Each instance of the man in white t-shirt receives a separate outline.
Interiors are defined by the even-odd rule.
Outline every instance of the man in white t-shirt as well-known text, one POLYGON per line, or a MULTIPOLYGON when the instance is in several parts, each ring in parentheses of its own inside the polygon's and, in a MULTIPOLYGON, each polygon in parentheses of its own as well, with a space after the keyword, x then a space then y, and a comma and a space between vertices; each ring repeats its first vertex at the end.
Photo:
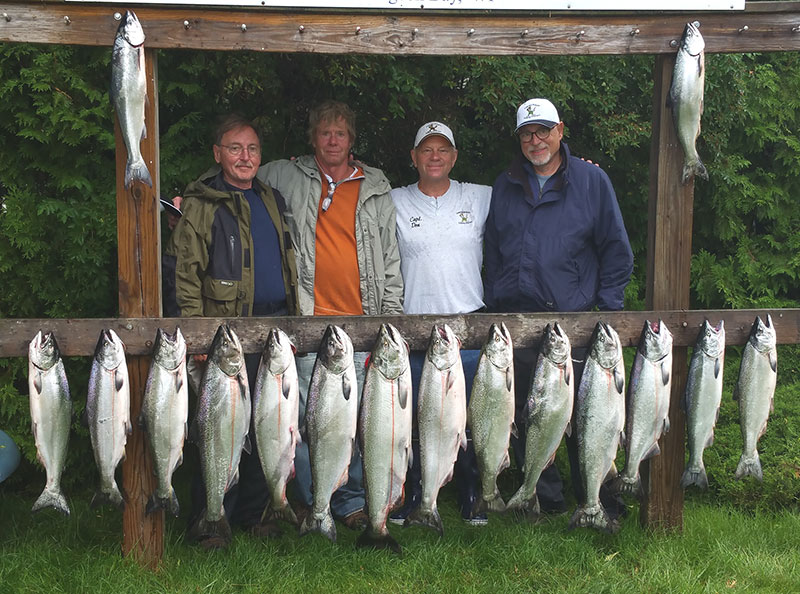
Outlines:
MULTIPOLYGON (((449 176, 458 155, 452 130, 442 122, 432 121, 419 128, 411 154, 412 161, 419 174, 419 182, 390 191, 397 213, 396 223, 404 288, 404 314, 455 314, 479 311, 484 308, 482 279, 483 235, 491 198, 491 187, 452 180, 449 176)), ((478 476, 474 450, 470 442, 467 452, 460 451, 455 472, 458 496, 462 517, 471 524, 482 525, 487 523, 486 515, 472 516, 472 506, 478 496, 478 476)), ((405 505, 390 516, 391 521, 402 522, 411 510, 418 505, 421 494, 419 456, 417 451, 414 456, 414 464, 407 478, 405 505)), ((469 398, 480 350, 463 350, 461 354, 469 398)), ((424 351, 415 351, 410 354, 415 412, 424 351)))

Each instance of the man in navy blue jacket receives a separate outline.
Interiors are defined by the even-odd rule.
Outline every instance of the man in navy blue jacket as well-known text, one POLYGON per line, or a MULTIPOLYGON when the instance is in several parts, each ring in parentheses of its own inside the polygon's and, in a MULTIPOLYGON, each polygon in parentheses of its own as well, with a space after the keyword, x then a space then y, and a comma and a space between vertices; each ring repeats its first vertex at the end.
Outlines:
MULTIPOLYGON (((625 289, 633 269, 633 255, 613 188, 607 174, 597 166, 572 156, 563 138, 564 126, 554 105, 547 99, 535 98, 524 103, 518 108, 516 131, 520 148, 511 163, 495 180, 485 234, 485 302, 490 312, 564 312, 593 310, 610 311, 622 309, 625 289)), ((537 353, 531 349, 515 349, 515 384, 517 388, 517 428, 524 426, 522 414, 537 353)), ((537 488, 543 511, 560 511, 565 509, 560 476, 554 464, 543 473, 537 488)), ((578 499, 582 498, 574 440, 568 440, 574 488, 578 499)), ((523 468, 525 435, 512 439, 517 467, 523 468)), ((582 372, 585 349, 573 349, 577 387, 582 372)))

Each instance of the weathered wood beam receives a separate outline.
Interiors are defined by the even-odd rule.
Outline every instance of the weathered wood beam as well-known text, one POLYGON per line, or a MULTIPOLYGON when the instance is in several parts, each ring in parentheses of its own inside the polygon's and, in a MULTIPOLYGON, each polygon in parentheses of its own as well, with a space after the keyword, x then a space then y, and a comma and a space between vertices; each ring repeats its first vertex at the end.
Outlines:
MULTIPOLYGON (((745 11, 681 13, 651 12, 617 13, 528 12, 524 13, 408 13, 281 10, 276 9, 238 10, 189 7, 144 6, 135 8, 145 30, 148 48, 169 48, 287 52, 428 55, 576 55, 599 54, 668 54, 676 51, 671 44, 679 39, 687 20, 700 20, 707 53, 800 50, 800 2, 748 3, 745 11)), ((97 4, 0 2, 0 41, 85 45, 112 45, 118 22, 113 17, 123 6, 97 4)))
POLYGON ((178 325, 186 338, 190 354, 207 352, 219 323, 228 322, 236 330, 247 352, 259 352, 264 345, 269 328, 276 325, 288 333, 300 351, 316 351, 327 324, 333 323, 342 326, 350 335, 357 350, 370 350, 382 322, 395 324, 413 349, 426 348, 433 323, 448 322, 461 339, 463 348, 479 348, 485 340, 491 323, 505 322, 511 333, 516 347, 537 346, 546 323, 559 322, 569 335, 574 346, 584 346, 588 344, 594 325, 600 320, 610 323, 618 332, 625 347, 637 345, 644 321, 661 318, 673 334, 675 347, 693 345, 702 322, 707 318, 715 323, 722 318, 725 322, 727 345, 740 345, 746 342, 755 317, 769 314, 773 317, 779 344, 800 344, 800 309, 775 309, 771 310, 724 310, 595 312, 539 314, 476 314, 445 316, 432 315, 251 318, 240 319, 194 318, 20 319, 0 319, 0 357, 27 356, 28 343, 39 329, 54 332, 63 356, 91 356, 102 328, 113 328, 125 342, 128 355, 147 355, 151 354, 157 328, 162 327, 172 332, 178 325))
MULTIPOLYGON (((115 116, 117 225, 118 233, 118 260, 119 310, 121 315, 158 319, 161 315, 160 250, 160 221, 158 204, 159 188, 159 168, 157 74, 157 50, 149 49, 144 51, 148 101, 145 108, 147 135, 139 147, 153 180, 153 188, 136 181, 128 190, 124 186, 127 151, 122 138, 119 122, 115 116)), ((129 352, 128 367, 130 382, 130 411, 133 429, 127 440, 126 457, 122 464, 123 486, 126 502, 123 512, 122 553, 133 558, 142 565, 155 568, 163 554, 164 541, 163 537, 164 515, 163 511, 147 515, 145 510, 148 497, 155 491, 156 483, 145 433, 135 420, 140 415, 150 363, 149 354, 129 352)))

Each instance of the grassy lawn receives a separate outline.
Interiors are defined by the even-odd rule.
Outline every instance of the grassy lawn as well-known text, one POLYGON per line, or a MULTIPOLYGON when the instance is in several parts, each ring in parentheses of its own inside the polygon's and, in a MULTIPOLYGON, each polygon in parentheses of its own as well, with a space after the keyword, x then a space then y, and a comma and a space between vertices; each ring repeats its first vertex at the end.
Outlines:
POLYGON ((667 534, 646 532, 639 526, 634 507, 618 535, 610 536, 584 530, 566 531, 568 515, 557 516, 539 525, 518 522, 510 517, 493 517, 488 527, 466 527, 458 517, 452 492, 444 491, 441 501, 446 534, 442 540, 427 528, 391 528, 404 550, 404 556, 354 548, 356 534, 339 525, 339 543, 333 544, 315 534, 301 539, 289 531, 279 538, 261 541, 239 532, 228 551, 208 553, 182 542, 183 519, 167 523, 166 551, 159 572, 145 570, 120 555, 121 513, 115 509, 90 510, 85 501, 73 500, 73 517, 66 519, 48 511, 31 516, 29 498, 0 491, 0 591, 5 592, 138 592, 532 592, 800 592, 800 516, 790 512, 741 512, 730 507, 687 501, 684 532, 667 534))

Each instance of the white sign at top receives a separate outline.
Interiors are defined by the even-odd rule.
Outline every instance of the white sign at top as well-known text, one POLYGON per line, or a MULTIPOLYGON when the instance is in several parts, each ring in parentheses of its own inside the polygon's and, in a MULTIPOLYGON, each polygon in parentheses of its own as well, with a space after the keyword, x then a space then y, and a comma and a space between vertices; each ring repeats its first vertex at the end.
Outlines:
MULTIPOLYGON (((148 4, 231 7, 293 8, 300 9, 392 9, 415 10, 514 10, 527 12, 541 10, 587 11, 721 11, 744 10, 746 0, 671 0, 667 4, 661 0, 227 0, 136 0, 136 4, 148 4)), ((70 2, 105 2, 108 0, 66 0, 70 2)))

